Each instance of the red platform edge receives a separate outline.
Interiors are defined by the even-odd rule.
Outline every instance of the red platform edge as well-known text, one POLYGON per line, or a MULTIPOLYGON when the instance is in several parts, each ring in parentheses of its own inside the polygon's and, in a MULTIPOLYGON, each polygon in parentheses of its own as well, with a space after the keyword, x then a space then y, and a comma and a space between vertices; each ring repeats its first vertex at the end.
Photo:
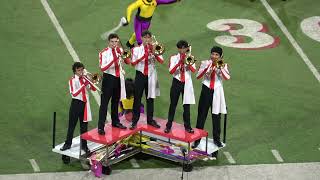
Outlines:
POLYGON ((184 125, 177 123, 173 122, 172 128, 170 133, 164 133, 164 131, 167 120, 159 118, 154 118, 161 127, 158 129, 146 124, 146 117, 144 114, 140 114, 140 119, 137 125, 137 128, 133 130, 129 129, 131 122, 125 120, 123 116, 120 119, 121 123, 128 127, 126 130, 121 129, 112 127, 110 122, 105 125, 105 129, 106 135, 99 135, 97 129, 97 128, 91 130, 81 135, 81 138, 90 141, 101 144, 110 145, 116 142, 132 135, 141 131, 150 133, 172 139, 188 143, 194 142, 194 141, 203 137, 207 137, 209 132, 199 129, 193 127, 195 133, 191 134, 185 131, 184 125))

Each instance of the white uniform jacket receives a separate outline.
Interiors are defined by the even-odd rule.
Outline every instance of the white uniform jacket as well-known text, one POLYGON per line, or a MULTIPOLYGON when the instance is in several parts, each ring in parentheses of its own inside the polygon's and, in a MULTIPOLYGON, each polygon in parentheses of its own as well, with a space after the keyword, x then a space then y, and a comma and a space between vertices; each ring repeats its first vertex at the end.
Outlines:
POLYGON ((215 66, 212 62, 211 60, 204 60, 206 61, 202 61, 199 70, 197 74, 197 78, 199 79, 203 77, 202 83, 209 88, 214 90, 213 98, 212 103, 212 114, 217 114, 221 113, 223 114, 227 114, 226 104, 223 87, 223 80, 229 80, 230 78, 230 74, 228 68, 228 64, 226 64, 220 69, 215 66))

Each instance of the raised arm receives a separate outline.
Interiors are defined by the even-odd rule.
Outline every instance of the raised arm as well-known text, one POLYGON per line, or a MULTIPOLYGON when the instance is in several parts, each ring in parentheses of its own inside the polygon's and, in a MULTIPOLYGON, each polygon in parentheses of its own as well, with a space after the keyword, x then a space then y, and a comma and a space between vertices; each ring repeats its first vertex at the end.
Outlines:
POLYGON ((130 23, 132 14, 132 12, 136 9, 141 6, 141 1, 137 0, 136 2, 130 4, 127 9, 127 16, 126 18, 128 23, 130 23))
POLYGON ((181 0, 156 0, 157 2, 157 4, 171 4, 179 1, 181 0))

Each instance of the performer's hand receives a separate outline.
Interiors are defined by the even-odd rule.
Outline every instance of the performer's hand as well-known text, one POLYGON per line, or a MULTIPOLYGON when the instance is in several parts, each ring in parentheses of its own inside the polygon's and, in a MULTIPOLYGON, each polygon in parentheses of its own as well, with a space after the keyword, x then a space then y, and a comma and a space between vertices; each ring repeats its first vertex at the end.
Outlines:
POLYGON ((89 81, 85 80, 84 83, 85 87, 86 86, 90 84, 89 81))
POLYGON ((126 18, 124 17, 122 17, 121 20, 122 26, 127 26, 129 24, 126 18))

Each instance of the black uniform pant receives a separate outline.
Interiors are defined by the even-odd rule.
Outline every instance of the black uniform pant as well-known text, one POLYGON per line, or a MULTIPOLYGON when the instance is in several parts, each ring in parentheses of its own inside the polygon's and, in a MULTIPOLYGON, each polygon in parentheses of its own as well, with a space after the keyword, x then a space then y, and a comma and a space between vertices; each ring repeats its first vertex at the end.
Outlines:
MULTIPOLYGON (((74 130, 79 118, 80 124, 80 133, 82 134, 86 132, 87 132, 87 122, 83 122, 84 116, 85 102, 82 101, 77 99, 72 99, 69 112, 69 121, 67 135, 66 139, 65 144, 70 145, 72 144, 72 142, 74 130)), ((82 147, 86 147, 87 145, 87 141, 83 139, 81 141, 82 147)))
MULTIPOLYGON (((198 109, 198 113, 197 120, 196 128, 201 129, 205 128, 204 127, 207 116, 209 109, 210 106, 212 111, 212 102, 214 91, 204 85, 202 85, 202 89, 199 101, 198 109)), ((211 113, 212 115, 212 123, 213 127, 212 130, 213 138, 214 142, 220 142, 221 124, 221 114, 216 115, 211 113)))
POLYGON ((101 102, 99 110, 99 114, 98 129, 104 129, 107 112, 108 106, 111 97, 111 113, 112 125, 115 125, 119 123, 118 110, 119 103, 120 99, 120 90, 121 92, 120 83, 120 79, 121 78, 105 73, 103 75, 102 87, 101 102))
POLYGON ((148 76, 145 75, 139 71, 136 71, 135 82, 134 100, 133 107, 133 121, 132 123, 136 124, 139 120, 140 116, 140 112, 141 100, 143 93, 144 90, 145 92, 146 101, 147 107, 147 121, 149 122, 153 120, 154 104, 154 99, 152 98, 147 98, 148 96, 148 76))
MULTIPOLYGON (((170 105, 168 115, 168 121, 166 125, 167 128, 171 129, 173 120, 174 118, 176 109, 180 94, 182 94, 182 100, 184 96, 184 89, 185 83, 184 83, 180 81, 173 77, 172 84, 170 91, 170 105)), ((191 128, 190 121, 190 104, 184 104, 183 107, 183 115, 184 125, 185 129, 189 129, 191 128)))

